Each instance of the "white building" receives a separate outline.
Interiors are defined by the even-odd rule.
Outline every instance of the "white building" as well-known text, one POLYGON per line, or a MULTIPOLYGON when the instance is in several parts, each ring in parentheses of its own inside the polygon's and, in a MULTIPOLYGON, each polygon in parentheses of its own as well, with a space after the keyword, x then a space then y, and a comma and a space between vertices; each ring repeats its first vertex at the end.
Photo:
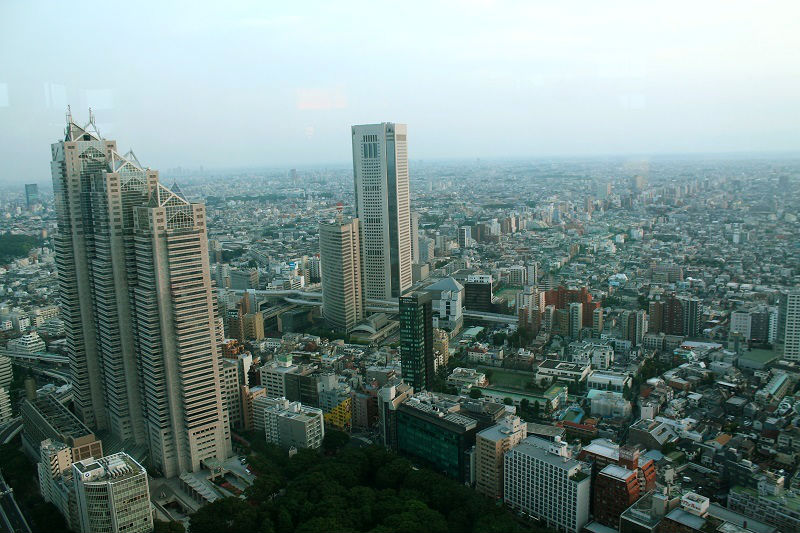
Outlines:
POLYGON ((45 343, 36 332, 29 332, 18 338, 9 340, 7 344, 7 349, 12 352, 28 354, 33 354, 39 352, 43 352, 47 349, 45 343))
POLYGON ((131 457, 123 452, 97 459, 90 458, 72 464, 78 522, 82 533, 150 533, 153 529, 153 523, 148 486, 148 478, 146 470, 131 457))
POLYGON ((609 391, 591 390, 588 395, 591 406, 591 415, 595 417, 599 416, 603 417, 624 418, 630 417, 632 413, 632 407, 631 403, 624 399, 622 393, 609 391))
POLYGON ((508 283, 511 285, 521 287, 525 286, 528 283, 527 276, 528 273, 526 267, 520 265, 516 265, 508 268, 508 283))
POLYGON ((264 408, 265 437, 267 441, 274 443, 285 448, 320 448, 324 436, 324 421, 322 409, 303 405, 299 402, 290 402, 283 397, 272 405, 264 408))
POLYGON ((412 285, 412 262, 407 143, 407 128, 405 124, 383 123, 379 124, 357 125, 352 127, 352 145, 355 192, 355 215, 362 223, 361 241, 365 297, 386 300, 398 297, 412 285))
POLYGON ((592 371, 587 380, 587 388, 597 390, 604 390, 616 392, 623 392, 626 386, 628 387, 632 386, 632 378, 627 374, 608 371, 592 371))
POLYGON ((793 290, 781 294, 779 305, 779 318, 777 336, 777 342, 783 346, 783 358, 790 361, 800 361, 800 290, 793 290))
POLYGON ((266 364, 260 368, 261 384, 266 390, 266 395, 272 397, 282 397, 286 396, 286 374, 291 373, 296 371, 298 367, 292 364, 292 357, 288 354, 281 354, 276 357, 276 360, 266 364))
POLYGON ((546 359, 537 367, 536 378, 537 382, 545 381, 550 382, 558 380, 567 382, 578 381, 583 381, 587 378, 591 371, 591 366, 587 363, 568 362, 555 359, 546 359))
POLYGON ((443 329, 452 333, 457 333, 461 328, 463 324, 463 309, 464 287, 457 281, 450 276, 426 287, 424 290, 432 296, 433 328, 443 329))
POLYGON ((733 311, 730 316, 730 324, 729 329, 731 333, 736 332, 740 333, 745 340, 751 340, 751 335, 752 317, 750 313, 745 311, 733 311))
POLYGON ((466 368, 456 367, 447 378, 447 384, 458 389, 460 391, 467 391, 475 386, 480 387, 488 385, 485 373, 480 372, 472 368, 466 368))
POLYGON ((569 345, 572 352, 572 361, 583 364, 591 364, 593 368, 603 370, 608 369, 614 361, 614 348, 608 343, 595 341, 591 342, 573 343, 569 345))
POLYGON ((472 247, 473 243, 470 226, 461 226, 458 230, 458 241, 459 247, 463 249, 467 248, 472 247))
POLYGON ((571 533, 578 533, 588 521, 590 501, 590 465, 572 458, 566 444, 558 437, 552 442, 534 437, 528 437, 505 454, 504 467, 504 500, 511 508, 538 519, 550 528, 571 533))

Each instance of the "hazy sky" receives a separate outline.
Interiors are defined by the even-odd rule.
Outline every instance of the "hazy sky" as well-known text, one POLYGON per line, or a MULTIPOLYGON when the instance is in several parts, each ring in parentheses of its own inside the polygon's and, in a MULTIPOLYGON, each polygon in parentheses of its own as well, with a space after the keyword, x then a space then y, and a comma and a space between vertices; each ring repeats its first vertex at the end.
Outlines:
POLYGON ((184 167, 297 166, 351 161, 349 125, 356 123, 391 121, 408 123, 410 159, 693 152, 800 150, 800 4, 795 0, 770 2, 708 1, 438 1, 166 2, 109 2, 0 0, 0 181, 49 181, 49 145, 61 136, 67 103, 80 123, 86 120, 88 105, 94 109, 100 134, 117 140, 122 151, 132 146, 143 163, 154 168, 184 167))

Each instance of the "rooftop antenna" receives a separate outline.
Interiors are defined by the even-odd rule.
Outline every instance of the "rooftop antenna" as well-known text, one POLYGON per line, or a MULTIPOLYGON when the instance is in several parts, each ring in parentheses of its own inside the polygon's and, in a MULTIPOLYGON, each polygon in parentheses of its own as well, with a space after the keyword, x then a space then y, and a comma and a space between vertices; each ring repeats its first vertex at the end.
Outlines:
POLYGON ((67 121, 68 123, 72 122, 71 108, 70 105, 67 105, 67 111, 66 115, 67 121))

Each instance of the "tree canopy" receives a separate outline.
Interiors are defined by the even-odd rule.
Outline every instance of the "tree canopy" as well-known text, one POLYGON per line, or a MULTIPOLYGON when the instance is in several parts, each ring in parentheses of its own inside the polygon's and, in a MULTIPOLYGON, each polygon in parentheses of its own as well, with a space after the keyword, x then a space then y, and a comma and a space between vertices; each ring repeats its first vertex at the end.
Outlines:
POLYGON ((202 508, 191 517, 189 533, 202 533, 243 531, 265 533, 347 532, 368 531, 375 533, 460 532, 504 533, 525 531, 508 510, 464 485, 429 470, 413 468, 409 461, 380 447, 356 448, 349 445, 326 454, 303 449, 289 459, 284 450, 267 445, 260 454, 250 455, 250 465, 258 477, 256 482, 245 494, 245 499, 229 498, 219 500, 202 508))

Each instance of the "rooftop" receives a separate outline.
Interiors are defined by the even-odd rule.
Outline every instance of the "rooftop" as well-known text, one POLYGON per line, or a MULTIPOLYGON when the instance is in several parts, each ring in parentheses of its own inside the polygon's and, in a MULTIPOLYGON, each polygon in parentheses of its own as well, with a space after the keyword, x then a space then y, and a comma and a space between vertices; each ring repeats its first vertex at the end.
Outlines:
POLYGON ((129 479, 147 473, 142 466, 126 453, 121 452, 116 454, 111 455, 97 459, 90 458, 79 462, 73 463, 74 468, 83 475, 78 477, 82 479, 84 484, 89 483, 94 483, 117 482, 129 479))
POLYGON ((92 431, 52 395, 48 394, 28 401, 53 427, 58 433, 65 437, 69 437, 75 439, 88 435, 93 435, 92 431))
POLYGON ((610 464, 603 468, 600 473, 604 475, 612 477, 616 479, 624 481, 628 480, 631 476, 635 476, 636 472, 633 471, 621 466, 610 464))

